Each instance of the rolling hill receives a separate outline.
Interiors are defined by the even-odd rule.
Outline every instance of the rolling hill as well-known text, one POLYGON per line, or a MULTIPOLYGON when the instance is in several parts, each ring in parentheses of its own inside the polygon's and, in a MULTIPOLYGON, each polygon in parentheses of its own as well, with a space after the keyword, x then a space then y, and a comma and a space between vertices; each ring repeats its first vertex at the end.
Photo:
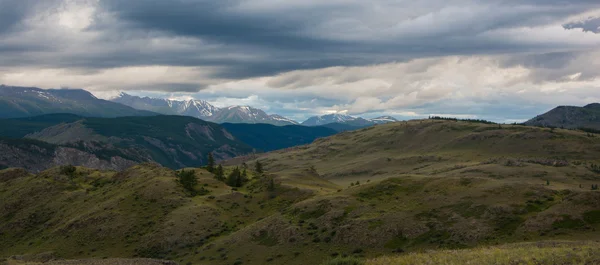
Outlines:
POLYGON ((153 112, 134 109, 130 107, 117 103, 100 99, 97 98, 87 91, 79 89, 43 89, 31 87, 17 87, 0 85, 0 118, 13 118, 37 116, 45 114, 62 113, 68 113, 90 117, 111 117, 134 116, 152 116, 158 114, 153 112))
POLYGON ((553 109, 524 123, 527 125, 548 127, 567 128, 573 129, 586 128, 600 130, 600 103, 593 103, 583 107, 569 106, 560 106, 553 109))
POLYGON ((177 182, 177 172, 155 165, 141 164, 119 173, 78 168, 73 177, 65 176, 57 167, 33 176, 15 169, 0 171, 0 233, 0 256, 53 252, 56 257, 74 259, 116 257, 168 259, 183 264, 319 264, 335 257, 351 257, 372 264, 395 264, 421 252, 435 250, 434 255, 415 259, 435 258, 445 255, 448 260, 455 258, 447 249, 463 249, 463 255, 480 255, 488 248, 499 253, 509 245, 517 253, 562 253, 568 248, 577 248, 572 257, 597 249, 597 245, 582 243, 600 239, 600 191, 591 189, 592 185, 600 184, 600 136, 570 130, 438 120, 419 120, 379 125, 320 139, 308 145, 228 160, 225 175, 235 167, 261 162, 267 173, 261 174, 248 168, 249 181, 244 186, 232 189, 203 169, 192 169, 198 182, 194 188, 202 194, 191 197, 177 182), (509 244, 538 241, 534 244, 550 244, 553 250, 509 244))

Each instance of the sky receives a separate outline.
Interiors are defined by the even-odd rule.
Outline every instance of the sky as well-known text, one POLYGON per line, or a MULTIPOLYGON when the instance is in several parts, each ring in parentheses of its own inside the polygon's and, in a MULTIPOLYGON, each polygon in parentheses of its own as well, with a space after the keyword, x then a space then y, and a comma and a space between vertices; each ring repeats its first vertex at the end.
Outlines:
POLYGON ((401 119, 420 118, 435 115, 485 119, 502 122, 522 121, 560 105, 583 105, 600 101, 600 1, 596 0, 337 0, 74 0, 0 0, 0 84, 49 88, 83 88, 102 98, 110 98, 122 91, 135 95, 179 99, 204 99, 217 106, 248 105, 301 121, 313 115, 340 113, 373 118, 385 114, 401 119))

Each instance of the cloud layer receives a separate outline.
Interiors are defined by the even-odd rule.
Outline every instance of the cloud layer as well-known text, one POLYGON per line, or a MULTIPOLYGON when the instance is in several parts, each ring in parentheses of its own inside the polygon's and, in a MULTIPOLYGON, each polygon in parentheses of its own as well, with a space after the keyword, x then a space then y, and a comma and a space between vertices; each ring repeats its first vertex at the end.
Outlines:
POLYGON ((0 83, 49 87, 84 87, 105 98, 122 90, 145 95, 202 97, 219 105, 246 103, 301 119, 309 115, 336 111, 370 116, 387 113, 409 118, 432 114, 468 115, 499 120, 525 119, 557 104, 582 104, 599 100, 598 65, 600 52, 600 2, 589 0, 433 0, 423 1, 293 0, 289 1, 267 0, 174 0, 156 1, 134 0, 0 0, 0 83))

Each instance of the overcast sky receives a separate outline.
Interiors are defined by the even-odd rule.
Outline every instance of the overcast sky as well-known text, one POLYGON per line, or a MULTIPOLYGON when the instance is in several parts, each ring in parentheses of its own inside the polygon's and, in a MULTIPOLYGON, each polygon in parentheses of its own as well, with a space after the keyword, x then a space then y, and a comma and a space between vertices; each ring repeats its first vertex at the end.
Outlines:
POLYGON ((108 98, 124 91, 136 95, 148 95, 158 97, 203 99, 220 106, 244 104, 300 120, 312 115, 339 112, 368 117, 389 114, 401 119, 417 118, 432 114, 480 118, 507 122, 527 119, 558 105, 583 105, 600 100, 600 0, 590 0, 333 0, 0 0, 0 83, 20 86, 85 88, 100 97, 108 98))

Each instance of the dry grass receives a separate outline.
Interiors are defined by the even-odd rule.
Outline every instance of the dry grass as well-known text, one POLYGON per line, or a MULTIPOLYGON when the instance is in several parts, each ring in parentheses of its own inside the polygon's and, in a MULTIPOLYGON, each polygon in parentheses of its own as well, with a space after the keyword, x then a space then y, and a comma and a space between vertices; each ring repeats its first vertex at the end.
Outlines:
POLYGON ((600 163, 600 138, 589 138, 577 132, 514 126, 498 126, 436 121, 413 121, 373 127, 320 140, 310 145, 260 156, 270 178, 274 176, 277 188, 270 192, 262 178, 234 191, 203 169, 195 169, 199 187, 208 190, 209 194, 190 198, 176 182, 174 171, 151 165, 140 165, 121 173, 95 171, 78 168, 78 175, 74 180, 60 175, 56 169, 33 176, 0 170, 0 246, 0 257, 50 251, 65 259, 97 259, 116 257, 130 258, 139 257, 173 260, 181 264, 281 264, 292 265, 319 264, 334 257, 362 257, 369 259, 401 252, 405 253, 444 249, 470 248, 527 241, 570 240, 600 240, 600 224, 596 212, 600 207, 600 192, 590 190, 590 185, 600 183, 600 177, 589 170, 586 165, 600 163), (568 160, 569 166, 553 166, 555 160, 568 160))
POLYGON ((98 259, 76 260, 57 260, 42 262, 24 261, 11 259, 4 262, 4 264, 1 261, 0 264, 12 265, 72 265, 177 265, 177 263, 170 261, 147 259, 98 259))
POLYGON ((591 242, 585 243, 561 242, 557 243, 538 243, 520 244, 465 250, 432 251, 424 253, 414 253, 393 257, 382 257, 366 262, 367 265, 458 265, 468 264, 479 265, 515 265, 519 264, 528 265, 540 264, 549 265, 583 265, 600 264, 600 244, 591 242))

